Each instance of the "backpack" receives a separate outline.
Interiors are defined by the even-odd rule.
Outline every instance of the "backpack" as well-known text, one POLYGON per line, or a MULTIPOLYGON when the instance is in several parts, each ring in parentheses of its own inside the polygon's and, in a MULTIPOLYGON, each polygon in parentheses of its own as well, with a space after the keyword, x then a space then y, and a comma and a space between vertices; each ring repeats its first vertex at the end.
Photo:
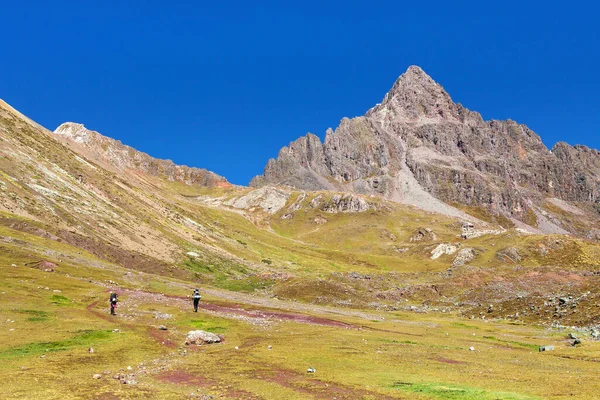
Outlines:
POLYGON ((110 298, 110 302, 114 304, 115 303, 117 302, 117 294, 115 293, 111 293, 110 298))

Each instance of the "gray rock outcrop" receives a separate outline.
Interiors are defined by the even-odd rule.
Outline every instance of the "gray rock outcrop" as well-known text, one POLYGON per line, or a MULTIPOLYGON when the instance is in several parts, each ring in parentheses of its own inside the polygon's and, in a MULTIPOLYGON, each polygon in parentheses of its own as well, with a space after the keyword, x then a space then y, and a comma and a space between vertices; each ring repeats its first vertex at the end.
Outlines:
POLYGON ((427 210, 460 216, 448 204, 457 203, 484 208, 493 214, 501 215, 535 225, 536 212, 547 198, 596 204, 600 201, 600 152, 586 147, 558 143, 550 151, 538 136, 526 126, 512 121, 484 121, 480 114, 453 102, 448 93, 419 67, 411 66, 395 83, 382 102, 360 117, 343 119, 336 130, 328 129, 323 144, 313 133, 301 138, 280 150, 278 158, 269 160, 263 174, 251 180, 250 186, 287 185, 306 190, 332 190, 379 195, 403 203, 414 204, 427 210))

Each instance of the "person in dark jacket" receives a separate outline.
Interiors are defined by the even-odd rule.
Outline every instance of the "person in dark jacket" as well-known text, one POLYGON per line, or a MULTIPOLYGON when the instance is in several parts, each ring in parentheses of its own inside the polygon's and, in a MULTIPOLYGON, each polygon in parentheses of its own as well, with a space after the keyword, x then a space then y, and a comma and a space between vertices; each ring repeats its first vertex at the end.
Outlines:
POLYGON ((112 315, 116 315, 116 310, 118 299, 118 298, 117 294, 113 292, 113 293, 110 294, 110 300, 109 298, 110 306, 110 314, 112 315))
POLYGON ((199 302, 201 298, 201 296, 198 289, 195 289, 192 297, 193 299, 194 312, 197 312, 199 304, 199 302))

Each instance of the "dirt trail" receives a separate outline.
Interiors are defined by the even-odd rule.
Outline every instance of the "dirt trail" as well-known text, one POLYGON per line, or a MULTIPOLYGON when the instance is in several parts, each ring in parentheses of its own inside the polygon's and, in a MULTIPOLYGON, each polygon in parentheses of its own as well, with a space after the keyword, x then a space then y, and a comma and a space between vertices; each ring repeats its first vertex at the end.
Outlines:
POLYGON ((361 388, 342 385, 331 382, 322 381, 312 377, 308 378, 306 375, 290 370, 279 369, 275 371, 264 371, 264 379, 268 381, 273 382, 298 392, 303 393, 315 399, 324 400, 336 399, 341 400, 352 400, 362 398, 374 398, 384 400, 393 400, 405 398, 406 397, 392 397, 376 392, 374 392, 361 388))
MULTIPOLYGON (((223 316, 233 315, 266 322, 288 321, 323 326, 351 329, 378 331, 400 335, 417 336, 421 335, 401 331, 382 329, 363 325, 359 323, 348 323, 329 317, 329 315, 353 317, 368 320, 382 320, 379 315, 353 310, 333 310, 329 307, 288 302, 233 292, 211 289, 204 289, 204 293, 227 300, 216 302, 201 302, 198 310, 219 314, 223 316), (329 314, 326 318, 322 314, 329 314)), ((168 295, 129 289, 118 289, 118 294, 136 302, 156 303, 167 304, 178 307, 183 311, 191 309, 191 299, 184 296, 168 295)), ((94 310, 99 301, 95 301, 86 308, 102 319, 114 321, 110 315, 94 310)), ((135 325, 126 323, 119 319, 120 324, 131 328, 135 325)), ((155 339, 160 339, 154 335, 155 339)))

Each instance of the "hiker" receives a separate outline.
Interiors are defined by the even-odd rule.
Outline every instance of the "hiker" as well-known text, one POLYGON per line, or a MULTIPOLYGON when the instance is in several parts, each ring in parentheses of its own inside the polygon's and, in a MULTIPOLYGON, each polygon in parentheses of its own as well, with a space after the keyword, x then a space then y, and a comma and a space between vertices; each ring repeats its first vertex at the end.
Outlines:
POLYGON ((117 294, 113 292, 113 293, 110 294, 110 311, 111 315, 116 315, 116 312, 115 312, 118 300, 118 298, 117 294))
POLYGON ((193 297, 194 312, 197 312, 199 304, 199 302, 201 298, 201 296, 198 289, 195 289, 192 297, 193 297))

